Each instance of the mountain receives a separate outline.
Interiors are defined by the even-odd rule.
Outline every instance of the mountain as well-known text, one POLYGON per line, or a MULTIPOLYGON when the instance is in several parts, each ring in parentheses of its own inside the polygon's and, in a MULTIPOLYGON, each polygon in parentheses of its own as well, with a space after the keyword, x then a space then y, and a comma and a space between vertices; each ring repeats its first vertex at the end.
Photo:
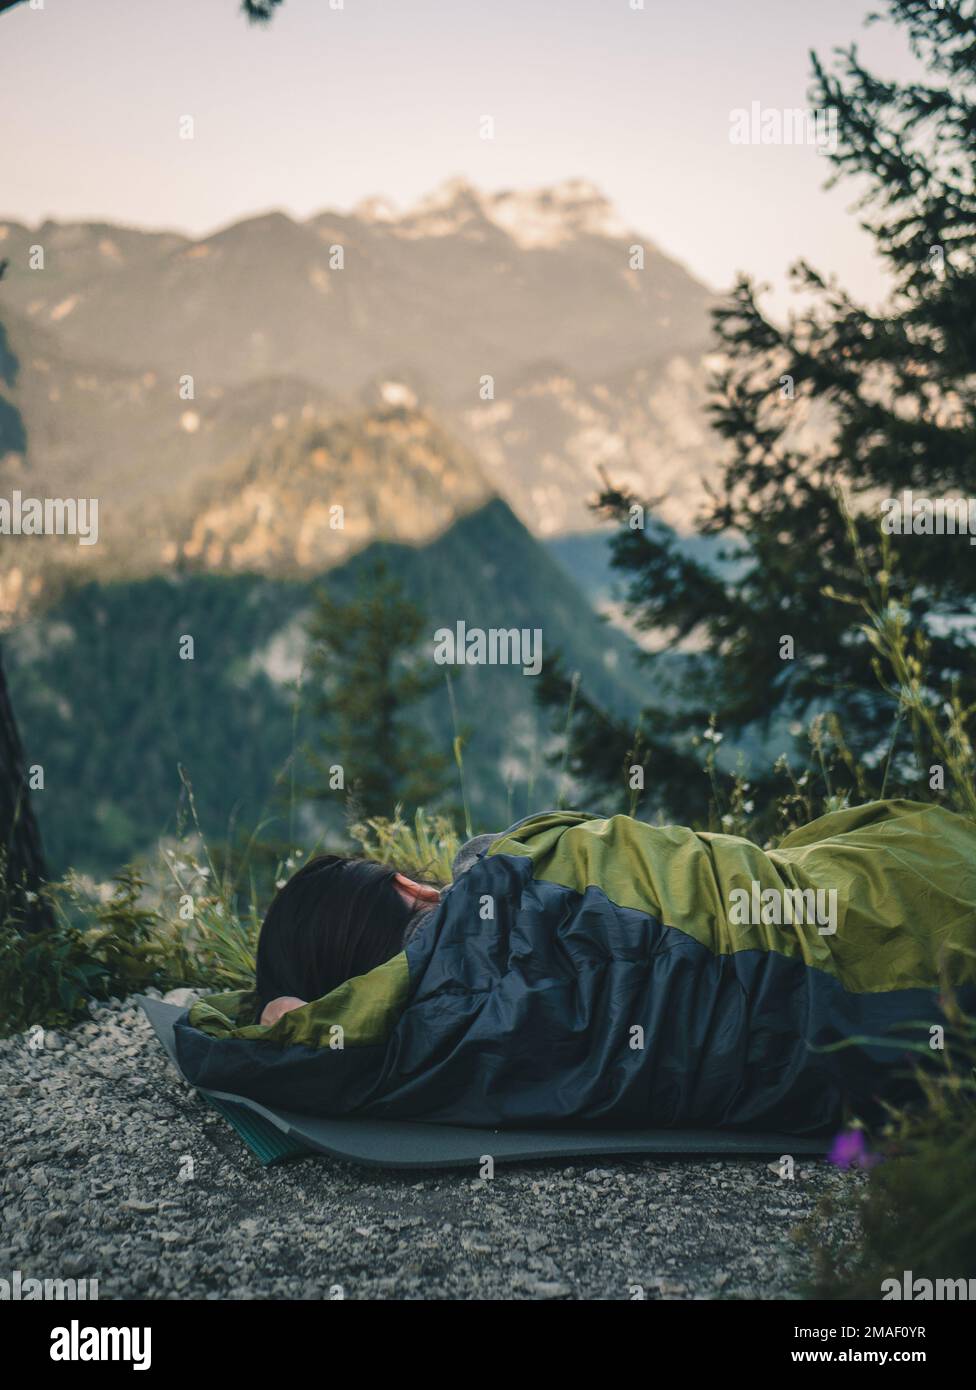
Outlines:
POLYGON ((320 572, 378 538, 424 543, 495 493, 475 455, 424 412, 398 405, 339 409, 328 396, 296 378, 267 378, 249 385, 211 388, 204 398, 182 403, 158 372, 84 365, 63 356, 48 333, 7 316, 8 335, 18 348, 8 405, 26 425, 28 452, 11 449, 0 456, 0 497, 19 489, 27 496, 99 498, 99 544, 85 547, 69 536, 13 537, 0 549, 0 628, 71 582, 135 578, 189 569, 287 574, 320 572))
POLYGON ((711 293, 678 264, 617 224, 609 205, 593 187, 577 182, 532 194, 485 195, 456 179, 398 218, 369 204, 347 215, 326 211, 300 224, 279 211, 248 218, 199 240, 95 224, 0 224, 0 244, 10 263, 3 297, 12 309, 53 330, 66 351, 77 358, 153 368, 174 380, 190 371, 203 383, 238 384, 270 375, 300 376, 338 393, 357 390, 374 375, 402 369, 416 375, 439 402, 477 399, 479 377, 491 372, 504 390, 536 363, 556 361, 578 377, 600 380, 636 365, 699 350, 706 340, 711 293), (645 269, 629 269, 630 245, 644 246, 645 269), (44 248, 44 270, 29 270, 30 246, 44 248), (335 267, 333 247, 342 248, 343 268, 335 267))
MULTIPOLYGON (((587 505, 605 465, 615 479, 661 500, 662 513, 679 525, 689 524, 717 454, 703 417, 713 294, 644 237, 622 226, 600 191, 580 180, 533 192, 484 193, 457 179, 401 213, 375 199, 346 213, 327 211, 301 222, 276 211, 245 219, 202 238, 95 223, 0 223, 0 254, 9 260, 0 307, 16 375, 0 374, 0 493, 100 497, 106 543, 85 552, 46 539, 27 560, 0 559, 0 609, 16 615, 62 565, 95 577, 134 577, 165 565, 184 543, 190 507, 218 507, 220 490, 301 444, 301 438, 345 418, 397 409, 422 414, 466 451, 458 499, 446 495, 439 522, 487 491, 499 492, 536 536, 554 536, 593 525, 587 505)), ((403 502, 386 486, 376 517, 398 516, 396 535, 423 543, 436 519, 417 505, 407 468, 403 502)))
MULTIPOLYGON (((4 639, 4 659, 29 761, 45 767, 45 788, 33 797, 52 866, 107 873, 176 825, 180 788, 178 764, 187 770, 207 837, 222 839, 232 823, 246 830, 272 814, 271 835, 287 838, 291 812, 279 778, 292 751, 316 734, 301 705, 296 723, 294 684, 302 670, 305 620, 318 580, 202 571, 82 587, 21 624, 4 639), (194 636, 194 660, 179 660, 179 639, 194 636)), ((337 595, 350 593, 365 565, 381 552, 406 591, 426 612, 431 636, 441 626, 541 628, 544 659, 560 654, 596 698, 629 717, 641 702, 642 682, 629 640, 596 616, 572 580, 500 499, 493 499, 458 520, 426 546, 379 542, 329 571, 325 580, 337 595)), ((462 730, 466 787, 476 827, 489 830, 556 801, 560 786, 544 757, 555 741, 535 706, 533 678, 510 666, 451 667, 452 688, 462 730)), ((419 714, 439 747, 450 755, 454 726, 445 684, 419 714)), ((341 818, 339 800, 317 819, 306 807, 298 817, 298 838, 307 845, 341 818)), ((300 786, 308 769, 300 758, 294 770, 300 786)))

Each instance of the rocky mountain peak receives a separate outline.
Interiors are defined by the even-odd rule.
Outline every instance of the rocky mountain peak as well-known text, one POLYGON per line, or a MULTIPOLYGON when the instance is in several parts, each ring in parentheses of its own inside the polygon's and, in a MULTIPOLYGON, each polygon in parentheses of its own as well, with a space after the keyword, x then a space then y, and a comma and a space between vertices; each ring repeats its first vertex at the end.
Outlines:
POLYGON ((483 232, 487 224, 509 235, 522 248, 554 247, 583 236, 622 237, 629 233, 607 196, 593 183, 583 179, 569 179, 550 186, 525 190, 504 190, 494 193, 483 193, 462 176, 451 177, 400 214, 388 199, 370 197, 357 205, 353 215, 366 222, 387 224, 393 232, 408 239, 452 236, 476 230, 483 232))

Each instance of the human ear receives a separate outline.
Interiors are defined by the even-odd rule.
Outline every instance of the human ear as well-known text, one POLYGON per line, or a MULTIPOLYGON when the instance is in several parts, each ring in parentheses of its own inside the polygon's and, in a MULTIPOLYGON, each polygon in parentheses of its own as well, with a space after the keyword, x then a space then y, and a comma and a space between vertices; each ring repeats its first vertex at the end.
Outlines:
POLYGON ((401 873, 397 873, 394 880, 397 890, 407 903, 412 906, 417 906, 425 904, 431 905, 440 901, 440 893, 438 889, 430 885, 420 884, 401 873))

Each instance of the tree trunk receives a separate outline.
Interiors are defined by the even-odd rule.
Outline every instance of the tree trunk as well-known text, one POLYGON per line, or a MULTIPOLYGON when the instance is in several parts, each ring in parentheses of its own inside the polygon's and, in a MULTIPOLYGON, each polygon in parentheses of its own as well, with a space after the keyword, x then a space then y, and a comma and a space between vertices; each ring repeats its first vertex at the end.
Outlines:
POLYGON ((44 900, 37 895, 46 876, 41 838, 30 802, 23 748, 19 736, 0 658, 0 849, 4 862, 0 880, 0 922, 9 912, 31 929, 51 925, 50 911, 44 900))

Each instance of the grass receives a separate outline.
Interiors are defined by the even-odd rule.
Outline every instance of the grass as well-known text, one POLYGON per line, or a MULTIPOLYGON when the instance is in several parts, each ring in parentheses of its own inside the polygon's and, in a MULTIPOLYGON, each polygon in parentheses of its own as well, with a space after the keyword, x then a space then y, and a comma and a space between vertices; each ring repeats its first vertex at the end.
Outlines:
POLYGON ((449 819, 442 815, 428 816, 424 809, 418 809, 411 826, 402 818, 402 808, 397 806, 392 819, 374 818, 351 826, 349 832, 363 856, 383 862, 421 881, 427 881, 443 886, 451 882, 453 861, 462 843, 462 837, 449 819))

